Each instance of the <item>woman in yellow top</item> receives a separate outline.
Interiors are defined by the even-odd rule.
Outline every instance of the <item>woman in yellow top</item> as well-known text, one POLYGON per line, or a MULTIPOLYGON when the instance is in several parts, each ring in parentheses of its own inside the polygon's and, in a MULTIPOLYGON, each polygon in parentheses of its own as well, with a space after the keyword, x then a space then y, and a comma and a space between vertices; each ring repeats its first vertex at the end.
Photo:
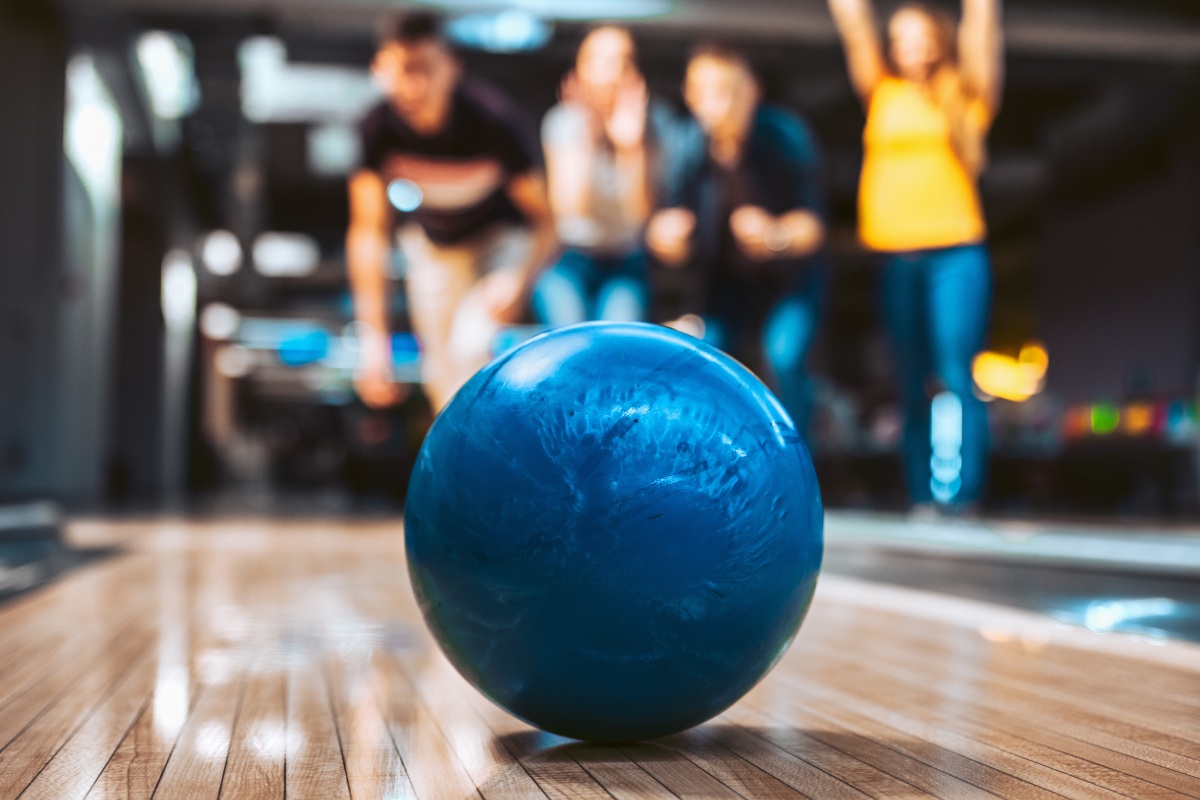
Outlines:
POLYGON ((990 266, 984 244, 986 233, 976 182, 986 160, 985 136, 999 105, 1002 82, 1000 0, 963 0, 962 22, 958 25, 941 9, 921 3, 904 3, 888 18, 886 52, 877 31, 870 0, 828 0, 845 47, 852 83, 866 106, 865 153, 859 189, 859 229, 862 242, 885 256, 884 310, 898 360, 905 417, 905 461, 911 497, 915 503, 972 504, 980 498, 985 475, 988 433, 985 406, 974 395, 970 363, 984 342, 990 296, 990 266), (933 405, 926 390, 926 378, 937 375, 948 393, 933 405))

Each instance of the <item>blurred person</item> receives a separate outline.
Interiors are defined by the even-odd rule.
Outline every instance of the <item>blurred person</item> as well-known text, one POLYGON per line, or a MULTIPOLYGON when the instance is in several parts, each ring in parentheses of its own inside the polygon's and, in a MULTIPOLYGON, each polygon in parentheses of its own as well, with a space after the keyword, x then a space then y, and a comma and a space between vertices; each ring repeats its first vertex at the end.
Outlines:
POLYGON ((906 1, 888 19, 886 52, 877 32, 870 0, 828 0, 845 47, 851 79, 866 108, 865 153, 859 192, 859 232, 864 245, 884 255, 883 295, 885 316, 898 362, 905 421, 904 455, 911 500, 920 507, 935 501, 969 510, 979 499, 984 485, 988 444, 986 408, 974 393, 970 364, 984 343, 990 302, 991 278, 984 220, 976 183, 986 160, 986 134, 999 106, 1002 84, 1002 48, 999 0, 964 0, 961 25, 939 8, 906 1), (960 464, 956 478, 934 481, 931 439, 931 403, 925 379, 935 374, 961 404, 960 464))
POLYGON ((631 34, 624 28, 607 25, 591 30, 580 44, 574 68, 563 82, 561 101, 546 114, 541 127, 551 205, 565 249, 557 263, 541 277, 534 295, 534 309, 541 321, 557 326, 597 319, 631 321, 645 318, 647 302, 643 230, 652 207, 651 174, 653 169, 648 120, 657 111, 648 101, 645 82, 636 64, 636 48, 631 34))
POLYGON ((412 324, 421 349, 423 386, 435 412, 446 404, 460 385, 490 359, 492 339, 502 326, 522 320, 535 279, 556 254, 557 241, 536 146, 524 134, 509 100, 462 77, 462 65, 442 33, 438 16, 415 11, 395 18, 379 46, 371 69, 387 95, 362 121, 363 166, 349 178, 350 222, 347 238, 347 260, 357 319, 364 331, 355 385, 364 403, 375 408, 395 404, 402 394, 392 378, 392 359, 387 312, 387 264, 394 218, 388 189, 398 189, 414 207, 398 238, 407 265, 406 282, 412 324))
POLYGON ((806 433, 812 392, 805 370, 805 358, 815 334, 826 272, 820 256, 825 234, 818 148, 805 123, 791 112, 761 104, 761 87, 744 55, 723 45, 710 44, 696 48, 688 63, 683 92, 692 117, 678 125, 671 138, 663 187, 664 207, 653 215, 647 229, 647 246, 665 268, 690 271, 682 304, 685 316, 673 324, 751 364, 762 358, 799 430, 806 433))

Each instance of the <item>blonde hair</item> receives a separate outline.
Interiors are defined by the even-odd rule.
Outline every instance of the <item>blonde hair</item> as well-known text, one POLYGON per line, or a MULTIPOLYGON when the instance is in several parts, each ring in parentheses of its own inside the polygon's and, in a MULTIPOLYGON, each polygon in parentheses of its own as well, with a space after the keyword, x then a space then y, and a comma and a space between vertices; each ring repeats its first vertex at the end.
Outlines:
MULTIPOLYGON (((919 0, 906 0, 893 12, 892 17, 907 11, 920 14, 928 20, 941 56, 933 71, 929 83, 929 88, 933 101, 942 111, 948 121, 951 147, 970 176, 976 177, 983 171, 987 161, 985 132, 970 123, 968 108, 971 99, 968 88, 964 85, 958 63, 957 26, 953 17, 942 8, 919 0)), ((888 49, 888 66, 894 75, 897 71, 888 49)))

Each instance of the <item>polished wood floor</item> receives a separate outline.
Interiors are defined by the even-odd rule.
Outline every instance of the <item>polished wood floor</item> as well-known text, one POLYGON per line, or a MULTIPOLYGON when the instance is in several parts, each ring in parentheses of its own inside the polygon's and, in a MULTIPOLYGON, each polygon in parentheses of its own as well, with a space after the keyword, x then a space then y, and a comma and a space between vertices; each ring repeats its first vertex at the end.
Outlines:
POLYGON ((723 716, 685 734, 634 746, 598 748, 540 734, 492 707, 457 677, 426 639, 406 583, 399 524, 242 521, 218 522, 76 522, 69 535, 84 545, 120 544, 124 550, 0 608, 0 797, 47 800, 134 798, 314 798, 318 799, 615 798, 1162 798, 1200 797, 1200 646, 1093 633, 997 606, 825 575, 811 613, 787 658, 755 691, 723 716))

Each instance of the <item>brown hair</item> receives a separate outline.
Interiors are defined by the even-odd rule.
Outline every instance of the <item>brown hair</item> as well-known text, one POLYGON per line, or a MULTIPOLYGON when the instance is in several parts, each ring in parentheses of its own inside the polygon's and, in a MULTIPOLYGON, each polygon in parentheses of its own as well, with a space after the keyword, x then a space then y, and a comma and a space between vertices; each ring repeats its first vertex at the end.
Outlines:
MULTIPOLYGON (((929 83, 929 89, 935 103, 942 111, 948 121, 952 148, 968 173, 977 177, 986 165, 987 157, 984 133, 969 124, 967 109, 971 98, 962 80, 958 64, 957 29, 956 21, 945 9, 922 0, 906 0, 893 11, 892 17, 906 11, 919 13, 928 19, 942 57, 935 67, 929 83)), ((888 67, 895 75, 896 69, 888 48, 888 67)))
POLYGON ((638 53, 636 40, 635 40, 631 31, 627 28, 613 23, 606 22, 594 25, 589 27, 581 39, 577 53, 582 51, 586 43, 595 35, 603 31, 612 31, 624 37, 630 46, 631 58, 636 61, 638 53))
POLYGON ((743 68, 755 81, 759 80, 756 70, 744 52, 735 46, 723 41, 710 39, 702 41, 692 48, 688 58, 689 62, 701 58, 708 58, 743 68))
POLYGON ((397 14, 386 20, 378 38, 380 45, 393 44, 410 45, 430 41, 445 41, 443 29, 443 18, 436 13, 424 11, 415 11, 397 14))

